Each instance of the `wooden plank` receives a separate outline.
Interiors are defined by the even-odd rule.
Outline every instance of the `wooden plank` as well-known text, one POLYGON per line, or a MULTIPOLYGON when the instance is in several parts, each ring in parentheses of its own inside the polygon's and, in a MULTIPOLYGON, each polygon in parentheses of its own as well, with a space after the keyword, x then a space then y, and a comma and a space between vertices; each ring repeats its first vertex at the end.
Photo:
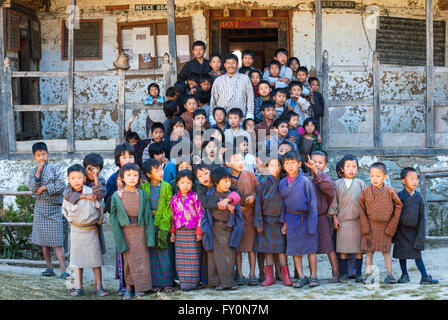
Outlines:
POLYGON ((117 144, 120 144, 124 142, 125 119, 125 74, 124 70, 119 69, 118 72, 119 81, 118 82, 118 120, 117 118, 118 123, 117 144))
POLYGON ((4 223, 0 223, 0 227, 29 227, 33 225, 33 223, 21 222, 6 222, 4 223))
MULTIPOLYGON (((177 79, 177 53, 176 34, 176 30, 175 23, 176 25, 175 11, 175 7, 174 0, 167 0, 167 25, 168 33, 169 53, 171 61, 171 84, 175 83, 177 79)), ((167 87, 165 85, 165 90, 167 87)))
POLYGON ((4 95, 4 103, 6 110, 7 123, 8 137, 8 149, 9 153, 17 151, 15 144, 16 140, 15 133, 15 118, 13 108, 12 82, 11 72, 11 66, 10 59, 6 57, 5 62, 5 71, 4 69, 5 74, 4 95))
POLYGON ((370 70, 365 66, 339 66, 335 65, 333 66, 329 66, 328 68, 328 72, 370 72, 370 70))
POLYGON ((372 106, 373 104, 373 100, 371 99, 363 99, 361 100, 327 100, 326 105, 327 103, 329 107, 336 107, 355 106, 372 106))
POLYGON ((433 27, 433 0, 425 0, 426 8, 426 71, 426 112, 427 110, 426 118, 427 148, 434 148, 434 103, 433 99, 434 89, 434 76, 433 72, 434 62, 434 50, 433 27))
POLYGON ((380 63, 378 54, 374 51, 373 58, 373 89, 374 115, 373 119, 374 139, 374 146, 378 149, 381 145, 381 132, 380 101, 380 94, 381 82, 380 63))
POLYGON ((24 191, 6 190, 0 190, 0 195, 5 196, 31 196, 32 194, 32 192, 30 191, 24 191))
POLYGON ((444 172, 448 172, 448 167, 429 168, 428 168, 422 167, 424 168, 420 168, 420 172, 423 173, 435 173, 444 172))
POLYGON ((426 105, 426 100, 420 99, 393 99, 389 100, 381 100, 380 104, 393 105, 409 105, 413 106, 422 105, 426 105))
POLYGON ((66 111, 67 109, 67 105, 65 104, 46 104, 42 105, 14 105, 14 111, 17 112, 23 112, 42 111, 66 111))
POLYGON ((322 4, 321 0, 316 0, 315 3, 315 61, 316 73, 316 77, 320 79, 322 78, 322 45, 323 47, 322 38, 322 4))
POLYGON ((77 76, 81 77, 96 76, 116 76, 116 74, 115 70, 94 70, 92 71, 74 71, 74 75, 77 76))
POLYGON ((9 148, 8 142, 7 121, 7 115, 6 104, 4 100, 5 98, 4 94, 6 90, 6 82, 3 63, 4 61, 4 10, 0 5, 0 154, 8 152, 9 148))
POLYGON ((434 72, 437 73, 448 73, 448 67, 434 67, 434 72))
MULTIPOLYGON (((74 61, 74 33, 75 21, 76 15, 72 13, 69 17, 70 19, 68 26, 68 71, 67 82, 68 86, 67 99, 67 144, 68 149, 67 151, 71 153, 75 151, 74 130, 74 74, 73 74, 75 66, 74 61)), ((70 0, 70 8, 74 9, 76 5, 76 0, 70 0)))
POLYGON ((329 147, 328 140, 329 142, 329 122, 330 124, 329 117, 329 105, 328 101, 329 93, 329 85, 328 62, 328 52, 325 50, 322 55, 322 92, 324 100, 328 102, 324 104, 323 129, 322 127, 323 141, 323 148, 326 149, 329 147))
MULTIPOLYGON (((41 268, 46 267, 46 262, 44 261, 33 260, 19 259, 0 259, 0 264, 17 265, 31 267, 37 267, 41 268)), ((59 261, 52 261, 52 265, 55 266, 59 266, 59 261)))
POLYGON ((13 71, 12 73, 12 77, 15 78, 27 78, 32 77, 30 78, 47 77, 66 77, 68 74, 68 72, 60 71, 13 71))
POLYGON ((381 71, 383 72, 387 71, 400 72, 425 72, 426 70, 426 66, 413 66, 399 65, 381 64, 381 71))

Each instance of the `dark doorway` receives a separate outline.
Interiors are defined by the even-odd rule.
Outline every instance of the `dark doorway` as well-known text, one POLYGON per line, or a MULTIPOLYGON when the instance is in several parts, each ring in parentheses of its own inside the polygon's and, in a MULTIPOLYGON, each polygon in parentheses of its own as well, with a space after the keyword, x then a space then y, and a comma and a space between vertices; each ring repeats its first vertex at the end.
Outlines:
POLYGON ((273 57, 275 51, 278 47, 278 28, 252 28, 250 29, 221 29, 221 42, 222 54, 229 52, 235 53, 239 51, 241 52, 247 49, 254 51, 255 57, 254 67, 262 70, 273 57))

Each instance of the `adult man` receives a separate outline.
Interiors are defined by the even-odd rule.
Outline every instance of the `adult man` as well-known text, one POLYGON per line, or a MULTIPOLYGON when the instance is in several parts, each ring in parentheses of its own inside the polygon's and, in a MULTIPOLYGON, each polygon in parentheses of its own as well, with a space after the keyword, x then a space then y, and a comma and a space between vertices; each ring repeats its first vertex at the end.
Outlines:
POLYGON ((199 79, 200 79, 202 75, 208 74, 212 70, 208 60, 204 58, 204 54, 206 47, 205 43, 200 40, 196 40, 192 46, 192 50, 195 58, 191 60, 186 63, 178 75, 178 81, 186 81, 189 76, 192 75, 199 79))
MULTIPOLYGON (((233 108, 238 108, 242 110, 243 114, 246 118, 254 119, 254 92, 250 80, 248 76, 237 72, 238 63, 238 59, 236 55, 229 53, 224 56, 224 66, 227 73, 217 78, 214 82, 211 93, 210 110, 210 115, 214 114, 212 110, 216 107, 222 107, 228 112, 233 108)), ((213 125, 215 121, 211 115, 209 121, 213 125)))

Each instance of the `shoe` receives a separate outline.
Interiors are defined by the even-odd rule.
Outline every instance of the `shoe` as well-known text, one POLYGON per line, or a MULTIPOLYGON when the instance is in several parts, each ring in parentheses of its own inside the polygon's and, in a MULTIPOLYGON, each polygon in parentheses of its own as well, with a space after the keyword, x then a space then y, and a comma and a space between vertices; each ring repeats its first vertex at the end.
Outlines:
POLYGON ((393 284, 397 283, 396 279, 394 278, 392 274, 391 274, 387 275, 387 276, 384 281, 387 284, 393 284))
POLYGON ((248 286, 257 286, 261 284, 258 281, 257 277, 253 276, 254 277, 249 277, 248 282, 248 286))
POLYGON ((331 279, 327 282, 332 283, 337 283, 341 280, 340 279, 339 275, 334 275, 333 274, 332 279, 331 279))
POLYGON ((362 278, 362 282, 365 284, 374 284, 374 279, 371 274, 366 274, 364 278, 362 278), (370 277, 370 281, 369 279, 370 277))
POLYGON ((308 278, 304 277, 298 277, 298 279, 294 284, 293 282, 293 287, 297 288, 301 288, 308 284, 309 284, 309 282, 308 278))
POLYGON ((265 281, 266 279, 266 274, 264 273, 260 273, 258 279, 259 282, 261 283, 265 281))
POLYGON ((402 274, 402 275, 398 281, 398 283, 406 283, 410 282, 410 279, 408 274, 402 274))
POLYGON ((349 279, 349 278, 348 274, 346 274, 342 275, 339 279, 339 282, 343 283, 347 283, 349 279))
POLYGON ((84 296, 84 290, 81 288, 72 288, 70 291, 71 296, 75 297, 84 296))
POLYGON ((289 269, 287 265, 283 266, 281 266, 282 275, 283 283, 286 286, 291 286, 292 284, 292 280, 291 282, 290 276, 289 269))
POLYGON ((438 284, 439 282, 440 281, 436 279, 432 279, 431 275, 426 276, 428 277, 422 277, 420 281, 420 284, 438 284))
POLYGON ((314 278, 310 278, 309 283, 309 287, 311 288, 316 287, 320 285, 319 281, 317 277, 312 277, 314 278))
POLYGON ((61 279, 65 280, 72 275, 68 274, 70 273, 65 272, 60 274, 59 279, 61 279))
POLYGON ((246 284, 246 279, 243 277, 237 276, 235 279, 235 281, 236 285, 241 286, 247 285, 246 284))
POLYGON ((43 276, 50 277, 56 276, 56 275, 53 270, 54 269, 50 269, 48 268, 40 274, 43 276))
POLYGON ((360 274, 356 276, 355 282, 358 283, 363 283, 363 279, 362 274, 360 274))
POLYGON ((105 290, 103 288, 99 288, 101 289, 98 289, 95 295, 98 297, 103 297, 108 295, 109 293, 105 290))
POLYGON ((269 286, 275 283, 275 281, 273 277, 273 265, 266 265, 268 266, 264 266, 265 273, 266 277, 266 280, 261 283, 262 286, 269 286))
POLYGON ((121 299, 126 300, 131 300, 133 299, 133 295, 131 291, 128 291, 126 290, 123 295, 123 298, 121 299))

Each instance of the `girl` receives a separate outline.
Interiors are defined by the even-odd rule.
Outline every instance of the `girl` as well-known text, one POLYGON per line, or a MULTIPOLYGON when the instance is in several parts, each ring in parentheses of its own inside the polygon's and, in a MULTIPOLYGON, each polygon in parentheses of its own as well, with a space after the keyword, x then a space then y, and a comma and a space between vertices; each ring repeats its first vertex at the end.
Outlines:
POLYGON ((185 121, 182 117, 178 116, 176 116, 172 119, 171 124, 171 134, 167 138, 163 140, 163 148, 165 152, 166 157, 171 159, 171 150, 173 146, 177 143, 178 143, 183 139, 189 139, 188 133, 185 129, 185 121))
POLYGON ((295 57, 288 58, 287 65, 293 72, 292 80, 290 81, 298 81, 297 74, 299 66, 300 68, 300 63, 299 59, 295 57))
POLYGON ((218 142, 214 139, 210 139, 212 140, 205 141, 203 142, 202 147, 202 155, 203 153, 202 163, 209 165, 212 169, 223 164, 222 155, 221 151, 220 153, 219 151, 219 147, 218 142))
POLYGON ((141 186, 149 198, 150 208, 151 214, 154 218, 155 234, 155 247, 150 249, 149 253, 150 257, 151 269, 153 286, 158 288, 163 288, 165 292, 173 292, 174 275, 173 267, 167 247, 168 243, 169 231, 171 227, 171 220, 170 201, 172 197, 172 189, 168 182, 163 181, 164 174, 161 163, 157 160, 153 159, 149 159, 143 163, 143 170, 149 181, 141 186))
MULTIPOLYGON (((176 170, 176 178, 175 178, 170 181, 170 186, 171 184, 173 194, 177 194, 179 190, 177 184, 177 173, 184 170, 188 170, 193 171, 193 168, 191 164, 191 158, 189 157, 185 157, 177 159, 176 170)), ((192 189, 194 191, 195 191, 196 183, 194 183, 192 189)))
POLYGON ((252 151, 255 152, 256 152, 257 148, 257 141, 256 137, 255 126, 256 124, 254 120, 250 118, 246 119, 245 119, 243 123, 243 129, 250 134, 251 138, 252 146, 252 151))
POLYGON ((198 103, 197 98, 191 95, 189 95, 185 97, 184 104, 183 104, 186 111, 181 115, 185 122, 185 128, 188 132, 192 132, 193 130, 193 115, 194 111, 198 108, 198 103))
POLYGON ((165 103, 163 107, 163 111, 167 119, 163 122, 163 123, 165 130, 166 135, 168 136, 171 134, 172 130, 171 123, 175 116, 179 114, 179 107, 176 102, 177 101, 171 100, 170 100, 165 103))
POLYGON ((170 204, 172 215, 172 225, 170 230, 171 236, 171 242, 175 243, 176 268, 179 278, 181 289, 186 291, 198 288, 200 278, 200 268, 201 248, 202 232, 200 226, 200 222, 202 215, 202 210, 200 201, 197 194, 192 191, 194 183, 194 177, 191 170, 181 170, 176 177, 176 184, 179 190, 173 197, 170 204))
POLYGON ((308 118, 303 122, 303 127, 305 131, 305 134, 301 136, 298 145, 298 149, 300 153, 302 160, 302 165, 303 163, 302 169, 307 173, 311 173, 311 171, 304 163, 308 162, 308 158, 313 151, 321 150, 321 143, 319 143, 315 134, 316 126, 316 122, 312 118, 308 118))
POLYGON ((249 71, 248 75, 251 81, 252 86, 254 91, 254 96, 257 97, 259 96, 258 89, 258 85, 262 79, 262 75, 260 71, 256 69, 249 71))
POLYGON ((214 53, 210 55, 209 60, 210 68, 211 66, 212 70, 209 74, 213 77, 212 78, 213 81, 218 77, 224 74, 225 74, 222 70, 222 60, 220 55, 215 53, 214 53))
POLYGON ((146 105, 150 105, 154 104, 159 105, 159 106, 164 104, 165 102, 165 98, 159 95, 160 94, 160 90, 159 86, 155 83, 151 83, 148 87, 148 92, 149 96, 145 99, 144 104, 146 105))
POLYGON ((124 184, 124 188, 115 192, 112 197, 111 203, 110 220, 111 229, 114 236, 115 242, 121 255, 122 267, 126 286, 126 290, 123 296, 123 300, 129 300, 133 298, 132 286, 134 287, 135 295, 140 296, 152 289, 152 281, 149 252, 148 247, 153 247, 155 243, 154 222, 153 218, 150 213, 149 201, 144 191, 137 187, 140 180, 140 170, 137 164, 130 163, 123 166, 119 172, 119 177, 124 184))

